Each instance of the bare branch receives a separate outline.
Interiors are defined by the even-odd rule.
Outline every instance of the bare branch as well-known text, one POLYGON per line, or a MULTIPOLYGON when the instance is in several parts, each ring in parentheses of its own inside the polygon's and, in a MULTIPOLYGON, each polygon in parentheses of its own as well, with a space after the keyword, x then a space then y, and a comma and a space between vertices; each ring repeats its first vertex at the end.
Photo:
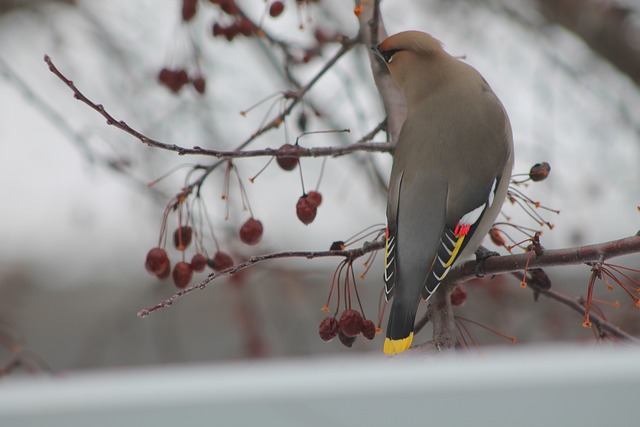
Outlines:
POLYGON ((384 240, 370 242, 365 242, 362 247, 356 249, 340 251, 292 251, 282 252, 252 257, 246 261, 238 264, 223 271, 211 273, 199 284, 179 291, 169 298, 162 301, 155 305, 146 308, 138 312, 138 317, 146 317, 150 314, 159 309, 170 306, 177 300, 183 296, 197 289, 205 289, 210 282, 220 277, 229 276, 254 265, 264 261, 283 258, 305 258, 309 259, 329 257, 343 257, 350 260, 354 260, 361 257, 366 254, 380 249, 384 247, 384 240))
MULTIPOLYGON (((486 274, 498 274, 524 270, 527 261, 530 257, 529 268, 539 268, 557 266, 574 265, 608 259, 629 254, 640 253, 640 236, 633 236, 618 240, 586 246, 552 250, 546 250, 539 256, 527 253, 489 258, 484 262, 483 269, 486 274)), ((449 273, 446 283, 450 284, 463 282, 476 277, 474 272, 476 265, 476 261, 467 261, 449 273)))
MULTIPOLYGON (((549 289, 542 289, 538 287, 533 283, 528 282, 530 286, 529 287, 537 294, 541 294, 566 306, 583 315, 585 314, 585 307, 575 300, 559 292, 549 289)), ((596 314, 590 312, 589 316, 589 320, 594 324, 596 328, 603 330, 609 333, 613 336, 620 339, 631 342, 638 342, 638 339, 625 332, 618 327, 610 323, 596 314)), ((519 272, 513 272, 512 274, 520 280, 523 281, 524 277, 523 273, 519 272)))
MULTIPOLYGON (((50 71, 66 84, 74 92, 74 97, 102 115, 106 120, 108 125, 111 125, 133 136, 145 144, 153 147, 176 152, 181 155, 193 154, 198 155, 209 155, 217 157, 230 157, 230 152, 223 152, 212 150, 206 150, 199 147, 189 148, 162 142, 149 137, 134 129, 122 120, 118 120, 105 110, 104 105, 94 103, 79 90, 74 83, 58 70, 49 56, 45 55, 44 60, 49 67, 50 71)), ((336 62, 353 47, 357 40, 344 40, 339 50, 309 82, 297 92, 285 93, 284 96, 291 101, 285 110, 239 145, 233 152, 241 150, 267 131, 278 127, 305 95, 336 62)), ((209 172, 221 163, 215 162, 200 179, 203 180, 209 172)), ((261 155, 274 155, 272 153, 261 155)))
MULTIPOLYGON (((387 114, 387 131, 390 139, 393 143, 397 142, 400 131, 406 117, 406 107, 403 95, 396 84, 391 77, 385 65, 376 56, 369 52, 369 57, 375 83, 377 87, 387 114)), ((355 3, 363 8, 359 17, 360 27, 360 36, 367 49, 376 46, 387 37, 386 31, 380 15, 379 6, 379 0, 365 2, 359 0, 355 3)))

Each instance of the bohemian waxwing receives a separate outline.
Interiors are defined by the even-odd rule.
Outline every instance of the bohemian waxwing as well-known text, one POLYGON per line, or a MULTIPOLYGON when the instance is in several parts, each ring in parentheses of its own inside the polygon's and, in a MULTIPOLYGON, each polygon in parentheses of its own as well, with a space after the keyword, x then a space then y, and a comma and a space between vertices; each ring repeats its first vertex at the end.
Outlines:
POLYGON ((415 318, 420 298, 427 299, 433 294, 457 260, 467 258, 475 252, 496 218, 505 199, 513 165, 513 144, 510 123, 505 109, 483 77, 472 67, 445 52, 440 42, 427 33, 407 31, 389 37, 372 50, 385 61, 390 74, 404 94, 407 108, 407 117, 400 132, 394 154, 388 194, 385 267, 385 296, 387 300, 393 297, 383 351, 389 356, 409 349, 412 341, 415 318))

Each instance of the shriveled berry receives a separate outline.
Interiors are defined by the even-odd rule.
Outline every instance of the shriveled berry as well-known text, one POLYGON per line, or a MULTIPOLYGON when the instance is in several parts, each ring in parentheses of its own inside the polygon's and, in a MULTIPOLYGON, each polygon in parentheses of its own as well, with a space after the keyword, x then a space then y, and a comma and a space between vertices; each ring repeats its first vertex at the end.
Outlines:
POLYGON ((334 241, 331 245, 330 247, 330 251, 341 251, 345 250, 345 245, 344 241, 334 241))
POLYGON ((493 227, 489 230, 489 235, 491 240, 494 244, 498 246, 503 247, 505 246, 506 242, 502 235, 502 234, 497 228, 493 227))
POLYGON ((541 181, 547 178, 550 172, 550 166, 548 162, 543 162, 534 165, 530 170, 529 177, 530 175, 530 179, 536 182, 541 181))
POLYGON ((316 191, 310 191, 307 195, 307 199, 318 207, 321 205, 322 201, 322 194, 316 191))
POLYGON ((197 76, 190 81, 192 85, 199 94, 204 94, 206 89, 206 82, 205 78, 201 76, 197 76))
POLYGON ((320 338, 324 341, 329 341, 333 339, 338 334, 340 329, 338 321, 333 317, 325 317, 321 322, 319 326, 319 332, 320 338))
POLYGON ((188 247, 191 242, 192 238, 192 228, 189 226, 179 226, 174 232, 173 239, 175 248, 180 251, 184 251, 188 247))
POLYGON ((281 15, 284 10, 284 4, 280 1, 275 1, 275 2, 271 4, 269 11, 270 16, 273 17, 277 17, 281 15))
POLYGON ((363 317, 358 311, 350 309, 346 309, 342 314, 339 321, 340 329, 346 336, 354 337, 361 333, 363 325, 363 317))
POLYGON ((351 348, 354 343, 355 342, 357 337, 355 336, 349 336, 345 335, 343 331, 341 329, 338 334, 338 337, 341 343, 346 347, 351 348))
POLYGON ((302 223, 306 225, 310 224, 315 219, 317 212, 317 206, 306 197, 302 195, 299 199, 296 205, 296 212, 297 216, 302 223))
POLYGON ((277 156, 276 160, 278 164, 283 170, 290 171, 296 168, 300 158, 296 155, 299 150, 298 146, 294 146, 289 144, 285 144, 280 147, 278 151, 284 154, 277 156))
POLYGON ((233 266, 234 264, 232 257, 228 254, 221 251, 215 253, 214 257, 207 260, 207 263, 209 267, 216 271, 222 271, 227 269, 233 266))
POLYGON ((257 220, 252 217, 247 220, 242 226, 240 230, 240 238, 243 243, 250 245, 254 245, 260 242, 263 232, 263 227, 261 221, 257 220))
POLYGON ((539 289, 543 290, 547 290, 551 288, 551 282, 548 276, 544 270, 539 268, 533 268, 535 269, 530 269, 529 273, 531 277, 530 283, 534 285, 539 289))
POLYGON ((193 255, 193 256, 190 263, 192 270, 196 272, 200 272, 204 270, 207 264, 207 259, 204 255, 200 253, 197 253, 193 255))
POLYGON ((364 337, 369 340, 373 340, 375 336, 376 332, 376 327, 373 321, 369 320, 364 320, 363 323, 361 332, 364 337))
POLYGON ((156 275, 161 274, 167 267, 170 263, 167 253, 165 249, 159 247, 155 247, 150 250, 147 254, 145 263, 145 267, 150 274, 156 275))
POLYGON ((450 298, 452 306, 461 306, 465 304, 467 297, 467 293, 465 288, 461 285, 456 285, 458 286, 455 286, 450 296, 450 298))
POLYGON ((187 287, 191 280, 193 272, 191 266, 187 263, 183 261, 179 261, 174 267, 172 275, 175 286, 181 289, 187 287))

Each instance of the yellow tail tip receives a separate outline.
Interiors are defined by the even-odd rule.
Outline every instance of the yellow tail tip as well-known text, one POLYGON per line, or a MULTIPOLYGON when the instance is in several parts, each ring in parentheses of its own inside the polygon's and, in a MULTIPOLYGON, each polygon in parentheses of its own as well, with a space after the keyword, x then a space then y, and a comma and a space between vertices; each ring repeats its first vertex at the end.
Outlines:
POLYGON ((385 339, 384 348, 384 352, 387 356, 391 356, 403 352, 408 349, 411 345, 413 337, 413 332, 411 332, 408 337, 403 339, 395 340, 388 338, 385 339))

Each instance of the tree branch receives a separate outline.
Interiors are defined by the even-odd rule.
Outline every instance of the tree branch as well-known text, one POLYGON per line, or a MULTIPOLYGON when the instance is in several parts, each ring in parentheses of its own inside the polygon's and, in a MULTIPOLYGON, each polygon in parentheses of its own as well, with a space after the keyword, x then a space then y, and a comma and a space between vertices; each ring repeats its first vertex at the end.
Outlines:
MULTIPOLYGON (((484 263, 483 268, 485 274, 500 274, 523 270, 529 259, 528 268, 537 268, 580 264, 590 262, 602 261, 624 255, 640 253, 640 236, 634 236, 608 242, 586 246, 552 250, 545 250, 541 255, 537 256, 533 252, 520 254, 488 258, 484 263)), ((472 260, 463 263, 448 274, 445 284, 449 285, 466 281, 476 277, 474 270, 477 262, 472 260)))
MULTIPOLYGON (((396 84, 391 77, 385 65, 374 55, 369 51, 369 58, 375 83, 378 90, 387 115, 387 131, 391 142, 397 142, 400 131, 406 117, 406 107, 404 97, 396 84)), ((360 27, 360 37, 365 45, 368 49, 377 45, 388 36, 379 12, 379 0, 369 1, 363 1, 357 0, 356 5, 362 7, 362 11, 359 17, 360 27)))
POLYGON ((251 257, 246 261, 238 264, 223 271, 210 273, 203 281, 198 284, 179 291, 171 297, 138 312, 138 317, 144 318, 159 309, 170 306, 177 300, 183 296, 197 289, 205 289, 209 283, 218 278, 235 274, 240 271, 259 263, 269 260, 284 258, 305 258, 309 259, 329 257, 342 257, 350 260, 354 260, 361 257, 366 254, 380 249, 384 247, 384 240, 380 240, 372 242, 365 242, 362 247, 356 249, 339 251, 289 251, 251 257))

